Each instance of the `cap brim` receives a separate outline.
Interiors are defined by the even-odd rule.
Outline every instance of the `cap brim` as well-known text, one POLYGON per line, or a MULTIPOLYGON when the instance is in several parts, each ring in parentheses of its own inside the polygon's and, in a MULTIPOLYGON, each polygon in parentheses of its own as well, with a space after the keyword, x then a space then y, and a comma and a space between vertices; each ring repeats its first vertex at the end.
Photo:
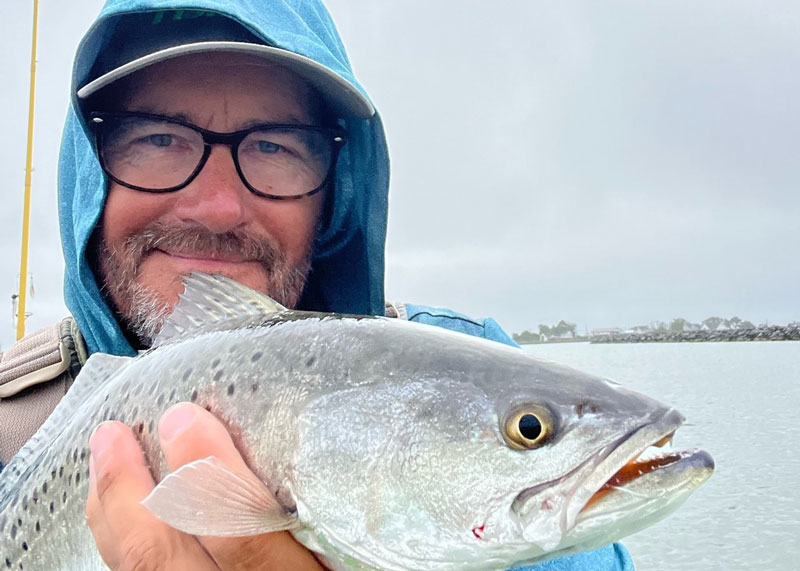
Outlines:
POLYGON ((360 91, 333 71, 309 58, 280 48, 258 44, 230 41, 207 41, 171 47, 144 56, 120 66, 88 83, 77 91, 78 98, 85 99, 113 82, 155 63, 184 55, 208 52, 224 52, 252 54, 274 62, 292 71, 318 90, 333 111, 345 118, 369 119, 375 112, 371 103, 360 91))

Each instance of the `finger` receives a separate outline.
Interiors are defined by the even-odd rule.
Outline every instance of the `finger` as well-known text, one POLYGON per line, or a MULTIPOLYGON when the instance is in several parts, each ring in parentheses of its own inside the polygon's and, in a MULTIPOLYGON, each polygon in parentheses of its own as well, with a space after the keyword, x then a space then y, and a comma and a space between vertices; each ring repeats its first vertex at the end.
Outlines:
POLYGON ((93 457, 90 454, 89 463, 89 490, 85 513, 87 523, 94 536, 99 553, 108 566, 114 568, 116 565, 117 556, 115 547, 116 543, 110 530, 101 504, 97 494, 95 462, 93 457))
POLYGON ((107 565, 113 569, 215 569, 216 567, 194 537, 181 533, 154 518, 139 502, 154 488, 154 482, 137 441, 128 427, 118 422, 105 422, 98 426, 90 439, 90 493, 87 502, 87 520, 94 536, 100 553, 107 565))
MULTIPOLYGON (((173 470, 189 462, 213 455, 223 464, 235 472, 242 473, 249 470, 223 424, 207 410, 190 403, 181 403, 172 407, 162 416, 158 429, 161 445, 169 466, 173 470)), ((314 556, 287 532, 275 532, 256 536, 229 538, 209 537, 199 537, 200 542, 211 555, 223 571, 234 571, 256 569, 270 569, 317 570, 322 568, 314 556)))

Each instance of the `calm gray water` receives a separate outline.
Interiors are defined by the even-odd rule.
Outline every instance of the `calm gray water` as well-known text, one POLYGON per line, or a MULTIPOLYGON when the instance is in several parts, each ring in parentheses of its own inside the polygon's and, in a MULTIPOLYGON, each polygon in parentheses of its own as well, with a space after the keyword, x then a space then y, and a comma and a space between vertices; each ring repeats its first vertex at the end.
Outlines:
POLYGON ((716 473, 677 512, 658 524, 623 541, 634 557, 638 571, 703 570, 800 570, 800 378, 800 342, 743 342, 739 343, 700 343, 593 345, 585 343, 525 346, 525 350, 533 355, 564 363, 614 380, 674 406, 687 417, 687 425, 678 430, 673 444, 676 449, 703 447, 715 457, 716 473))

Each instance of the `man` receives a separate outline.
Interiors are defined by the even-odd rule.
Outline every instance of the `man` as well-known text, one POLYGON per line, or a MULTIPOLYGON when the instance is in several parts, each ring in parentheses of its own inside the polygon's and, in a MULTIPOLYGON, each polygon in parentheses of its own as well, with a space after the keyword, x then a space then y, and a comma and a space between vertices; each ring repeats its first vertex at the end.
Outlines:
MULTIPOLYGON (((181 276, 193 270, 222 274, 269 294, 288 307, 383 315, 383 254, 388 184, 388 158, 380 119, 350 70, 343 47, 325 9, 314 1, 286 2, 279 0, 197 1, 184 9, 181 2, 109 0, 99 20, 83 40, 76 57, 73 100, 63 140, 59 191, 63 246, 66 260, 65 296, 75 321, 67 320, 56 336, 59 361, 30 372, 33 356, 47 342, 35 338, 12 349, 0 372, 0 418, 24 419, 28 435, 59 400, 89 353, 100 352, 128 355, 147 347, 181 292, 181 276), (35 406, 40 416, 25 414, 35 406)), ((138 503, 155 485, 131 430, 118 422, 99 425, 91 438, 90 489, 86 515, 101 554, 111 569, 319 569, 315 557, 285 532, 246 538, 221 539, 185 535, 157 521, 138 503)), ((204 410, 185 402, 170 409, 159 422, 158 433, 170 468, 213 454, 236 471, 248 469, 224 427, 204 410)), ((392 306, 391 314, 512 343, 492 320, 476 321, 447 311, 415 306, 392 306)), ((629 557, 619 545, 545 564, 542 569, 630 569, 629 557)), ((3 443, 4 460, 15 446, 7 438, 3 443)), ((25 439, 17 430, 16 447, 25 439)))

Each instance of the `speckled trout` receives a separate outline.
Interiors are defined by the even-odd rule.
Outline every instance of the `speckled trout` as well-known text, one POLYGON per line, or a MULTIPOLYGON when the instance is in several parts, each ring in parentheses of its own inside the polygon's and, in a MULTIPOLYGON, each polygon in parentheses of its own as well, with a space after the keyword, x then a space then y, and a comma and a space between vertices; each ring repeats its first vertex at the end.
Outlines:
POLYGON ((0 570, 98 570, 104 568, 84 519, 88 474, 88 439, 97 423, 113 418, 134 427, 159 485, 143 503, 158 517, 177 528, 198 535, 237 536, 286 529, 334 569, 492 570, 601 546, 646 527, 671 512, 713 472, 713 460, 704 451, 648 451, 669 441, 684 419, 674 409, 608 381, 553 363, 534 359, 518 349, 434 327, 385 318, 287 311, 265 296, 224 278, 193 274, 186 278, 186 289, 152 349, 131 358, 92 354, 73 386, 45 424, 7 466, 0 479, 0 570), (256 477, 231 473, 213 458, 196 461, 168 474, 157 443, 156 422, 164 410, 179 401, 193 401, 212 410, 227 426, 256 477))

